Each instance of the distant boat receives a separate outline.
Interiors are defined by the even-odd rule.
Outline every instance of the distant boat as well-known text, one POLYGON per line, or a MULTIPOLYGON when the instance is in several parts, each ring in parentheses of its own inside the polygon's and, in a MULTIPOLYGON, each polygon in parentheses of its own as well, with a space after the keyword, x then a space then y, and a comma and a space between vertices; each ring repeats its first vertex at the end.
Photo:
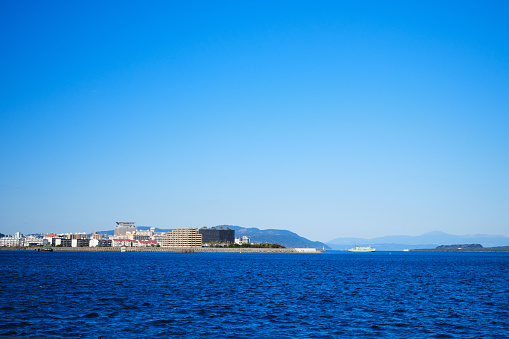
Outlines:
POLYGON ((41 252, 53 252, 53 247, 52 249, 51 245, 47 244, 46 245, 45 244, 41 250, 41 252))
POLYGON ((376 250, 377 249, 373 248, 370 246, 364 247, 356 246, 353 248, 347 250, 350 252, 375 252, 376 250))
POLYGON ((407 249, 402 250, 405 252, 409 252, 411 250, 407 249))

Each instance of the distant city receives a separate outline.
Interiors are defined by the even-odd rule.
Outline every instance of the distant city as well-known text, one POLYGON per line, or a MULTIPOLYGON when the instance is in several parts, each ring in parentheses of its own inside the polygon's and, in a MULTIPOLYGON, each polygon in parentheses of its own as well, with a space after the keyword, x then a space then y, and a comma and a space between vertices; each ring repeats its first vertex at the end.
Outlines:
POLYGON ((346 251, 356 246, 363 247, 371 246, 378 251, 399 251, 419 249, 434 249, 439 245, 470 244, 479 244, 485 247, 509 246, 509 238, 504 236, 480 234, 476 235, 453 235, 437 231, 431 232, 418 236, 387 236, 369 239, 359 238, 336 238, 326 243, 309 240, 289 230, 248 228, 232 225, 219 225, 212 227, 190 228, 164 229, 147 226, 136 226, 134 222, 119 222, 108 230, 96 231, 89 233, 42 233, 25 235, 20 232, 10 235, 0 234, 0 248, 12 247, 21 248, 38 247, 45 246, 71 248, 121 248, 126 247, 135 250, 149 250, 156 247, 173 249, 177 248, 200 248, 204 249, 236 247, 259 247, 305 249, 335 250, 346 251))
POLYGON ((251 242, 247 236, 235 237, 235 230, 225 227, 179 228, 166 232, 156 232, 154 226, 147 230, 142 230, 137 228, 134 222, 116 222, 117 226, 115 227, 113 235, 108 235, 101 232, 95 231, 91 234, 83 233, 68 233, 56 234, 56 233, 24 235, 18 232, 13 235, 0 235, 0 246, 5 247, 19 247, 42 246, 65 247, 169 247, 176 248, 215 247, 227 247, 233 244, 240 245, 250 244, 251 242))

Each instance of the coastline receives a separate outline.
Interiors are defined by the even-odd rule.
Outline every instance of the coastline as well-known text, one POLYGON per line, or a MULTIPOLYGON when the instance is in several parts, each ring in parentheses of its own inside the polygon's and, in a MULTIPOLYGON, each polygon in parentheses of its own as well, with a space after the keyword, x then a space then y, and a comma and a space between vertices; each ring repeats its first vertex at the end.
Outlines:
POLYGON ((470 252, 468 253, 477 252, 509 252, 509 246, 485 247, 479 244, 456 244, 452 245, 441 245, 433 249, 415 249, 411 251, 416 251, 423 252, 421 251, 442 252, 470 252))
MULTIPOLYGON (((259 253, 308 253, 313 254, 322 252, 321 250, 311 249, 304 251, 302 249, 290 248, 210 248, 196 247, 188 248, 166 247, 125 247, 125 252, 158 252, 181 253, 259 253)), ((53 251, 69 251, 86 252, 90 251, 94 252, 121 252, 121 247, 53 247, 53 251)), ((0 247, 0 250, 23 251, 34 251, 40 247, 0 247)))
POLYGON ((427 249, 413 249, 409 251, 412 252, 440 252, 447 253, 445 252, 466 253, 508 253, 509 251, 509 247, 505 246, 503 246, 505 247, 500 249, 494 248, 495 249, 490 248, 486 248, 477 250, 470 249, 460 250, 446 249, 448 250, 427 249))

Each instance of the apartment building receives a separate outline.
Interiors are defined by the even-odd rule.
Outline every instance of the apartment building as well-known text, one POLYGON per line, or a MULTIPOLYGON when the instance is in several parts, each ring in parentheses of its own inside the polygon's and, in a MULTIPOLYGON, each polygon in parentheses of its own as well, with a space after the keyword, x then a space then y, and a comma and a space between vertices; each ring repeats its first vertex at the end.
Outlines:
POLYGON ((198 229, 192 228, 179 228, 166 233, 166 235, 162 241, 162 247, 183 247, 187 248, 192 247, 202 247, 202 235, 198 231, 198 229))

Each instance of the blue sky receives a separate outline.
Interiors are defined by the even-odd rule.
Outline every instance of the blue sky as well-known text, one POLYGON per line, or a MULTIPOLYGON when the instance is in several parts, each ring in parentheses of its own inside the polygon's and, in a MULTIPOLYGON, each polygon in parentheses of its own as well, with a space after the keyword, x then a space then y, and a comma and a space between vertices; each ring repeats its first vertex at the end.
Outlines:
POLYGON ((505 1, 471 2, 400 1, 321 2, 135 2, 1 1, 0 10, 0 233, 69 232, 112 229, 118 220, 165 228, 210 226, 227 223, 249 227, 288 229, 313 240, 325 241, 344 236, 416 235, 436 230, 457 234, 509 234, 509 3, 505 1))

